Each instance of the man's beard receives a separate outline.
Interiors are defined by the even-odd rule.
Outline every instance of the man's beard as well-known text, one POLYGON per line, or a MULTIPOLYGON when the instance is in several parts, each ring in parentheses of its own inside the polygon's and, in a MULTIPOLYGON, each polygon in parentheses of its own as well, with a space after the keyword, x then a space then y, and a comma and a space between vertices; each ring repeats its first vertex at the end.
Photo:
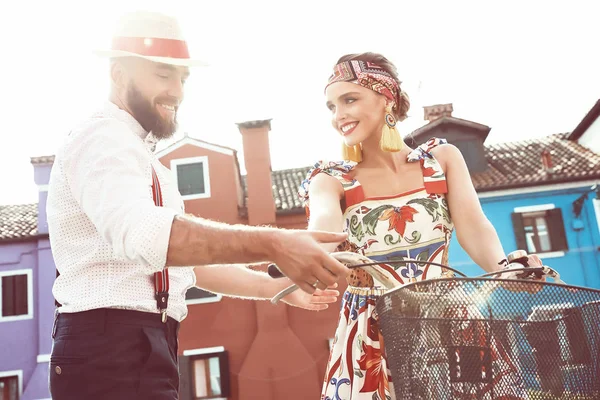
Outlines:
MULTIPOLYGON (((172 121, 164 119, 150 101, 144 97, 132 82, 128 88, 126 98, 128 106, 134 117, 147 132, 152 132, 153 136, 159 139, 166 139, 171 137, 176 131, 178 126, 176 113, 172 121)), ((172 101, 164 100, 164 104, 172 104, 172 101)), ((156 102, 160 102, 159 98, 156 102)))

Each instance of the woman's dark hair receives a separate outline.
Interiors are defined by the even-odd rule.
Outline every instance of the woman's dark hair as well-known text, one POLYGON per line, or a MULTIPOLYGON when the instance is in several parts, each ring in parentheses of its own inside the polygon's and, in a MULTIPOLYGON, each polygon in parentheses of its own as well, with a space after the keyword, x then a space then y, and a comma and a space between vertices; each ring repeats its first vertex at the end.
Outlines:
POLYGON ((395 101, 396 104, 393 110, 397 119, 400 121, 406 119, 408 111, 410 107, 410 101, 407 93, 402 90, 400 81, 397 74, 397 70, 394 64, 381 54, 370 52, 364 52, 366 53, 348 54, 343 56, 338 60, 336 64, 353 60, 357 60, 376 64, 382 68, 394 78, 398 84, 400 90, 395 101))

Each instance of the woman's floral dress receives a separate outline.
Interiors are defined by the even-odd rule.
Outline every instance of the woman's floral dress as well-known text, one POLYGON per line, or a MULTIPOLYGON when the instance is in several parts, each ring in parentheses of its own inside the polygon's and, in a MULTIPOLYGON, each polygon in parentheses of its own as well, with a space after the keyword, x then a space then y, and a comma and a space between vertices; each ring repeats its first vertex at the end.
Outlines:
MULTIPOLYGON (((365 198, 361 185, 357 180, 351 178, 349 173, 357 164, 352 162, 318 162, 309 172, 298 193, 308 207, 310 182, 318 173, 325 173, 337 179, 343 187, 345 195, 341 203, 345 224, 345 229, 349 234, 348 242, 338 250, 359 252, 372 259, 379 261, 407 258, 437 262, 448 265, 448 249, 453 229, 453 225, 445 195, 447 188, 444 172, 430 151, 437 146, 447 142, 443 139, 434 138, 412 151, 408 157, 408 162, 419 162, 422 167, 424 187, 392 196, 365 198)), ((385 285, 362 269, 355 269, 348 281, 348 287, 343 297, 339 322, 331 350, 321 395, 321 400, 383 400, 394 398, 389 386, 392 378, 388 369, 377 322, 373 314, 377 300, 385 291, 385 285)), ((402 284, 444 276, 452 276, 452 272, 435 266, 411 264, 403 265, 380 264, 376 268, 387 278, 402 284)), ((483 399, 484 393, 478 393, 476 397, 465 398, 483 399)), ((527 398, 516 392, 514 399, 527 398)))

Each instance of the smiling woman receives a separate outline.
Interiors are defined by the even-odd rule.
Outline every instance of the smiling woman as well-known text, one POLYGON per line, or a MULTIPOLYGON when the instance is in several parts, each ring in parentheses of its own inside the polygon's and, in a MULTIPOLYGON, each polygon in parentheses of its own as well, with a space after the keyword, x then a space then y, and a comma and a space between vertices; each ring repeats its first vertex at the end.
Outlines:
MULTIPOLYGON (((330 162, 319 161, 309 172, 300 189, 309 217, 309 229, 343 230, 348 233, 348 240, 336 250, 360 253, 381 263, 372 270, 355 269, 348 280, 348 288, 344 295, 337 328, 322 389, 321 399, 389 400, 394 393, 392 381, 397 384, 404 376, 391 376, 374 305, 392 281, 396 286, 428 279, 453 276, 453 272, 445 267, 415 263, 400 266, 387 264, 387 260, 413 259, 447 265, 450 240, 455 228, 460 245, 482 268, 490 272, 500 269, 499 261, 506 257, 495 231, 483 213, 460 150, 440 138, 432 138, 414 150, 404 144, 396 128, 397 121, 405 118, 410 104, 407 94, 402 90, 394 65, 380 54, 349 54, 339 59, 326 87, 326 104, 331 113, 331 123, 342 139, 342 160, 330 162)), ((495 376, 514 389, 511 399, 527 398, 509 362, 499 361, 495 366, 500 372, 495 376)), ((487 399, 490 393, 471 393, 465 390, 464 397, 487 399)), ((532 255, 529 262, 540 262, 532 255)))
POLYGON ((402 148, 403 143, 399 134, 396 129, 396 122, 406 119, 410 103, 408 95, 401 88, 401 82, 398 77, 396 68, 391 62, 381 55, 373 53, 365 53, 360 55, 354 54, 343 56, 338 61, 326 89, 327 107, 332 113, 332 122, 334 129, 338 130, 344 138, 343 155, 345 159, 358 162, 362 161, 362 144, 372 131, 380 132, 372 140, 378 140, 382 149, 393 152, 398 151, 402 148), (371 112, 371 110, 380 110, 380 112, 371 112), (382 120, 387 123, 381 125, 382 120), (353 82, 360 83, 356 86, 353 82))

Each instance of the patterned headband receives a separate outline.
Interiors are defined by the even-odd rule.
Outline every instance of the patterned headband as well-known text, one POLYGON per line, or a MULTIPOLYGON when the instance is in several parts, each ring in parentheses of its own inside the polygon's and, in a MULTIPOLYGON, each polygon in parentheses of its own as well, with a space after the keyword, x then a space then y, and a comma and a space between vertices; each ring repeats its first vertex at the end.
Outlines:
POLYGON ((390 100, 394 101, 394 108, 397 107, 398 96, 400 89, 398 82, 390 74, 377 64, 358 60, 352 60, 337 64, 334 68, 333 74, 329 78, 326 88, 330 85, 336 82, 351 82, 372 90, 383 95, 390 100))

